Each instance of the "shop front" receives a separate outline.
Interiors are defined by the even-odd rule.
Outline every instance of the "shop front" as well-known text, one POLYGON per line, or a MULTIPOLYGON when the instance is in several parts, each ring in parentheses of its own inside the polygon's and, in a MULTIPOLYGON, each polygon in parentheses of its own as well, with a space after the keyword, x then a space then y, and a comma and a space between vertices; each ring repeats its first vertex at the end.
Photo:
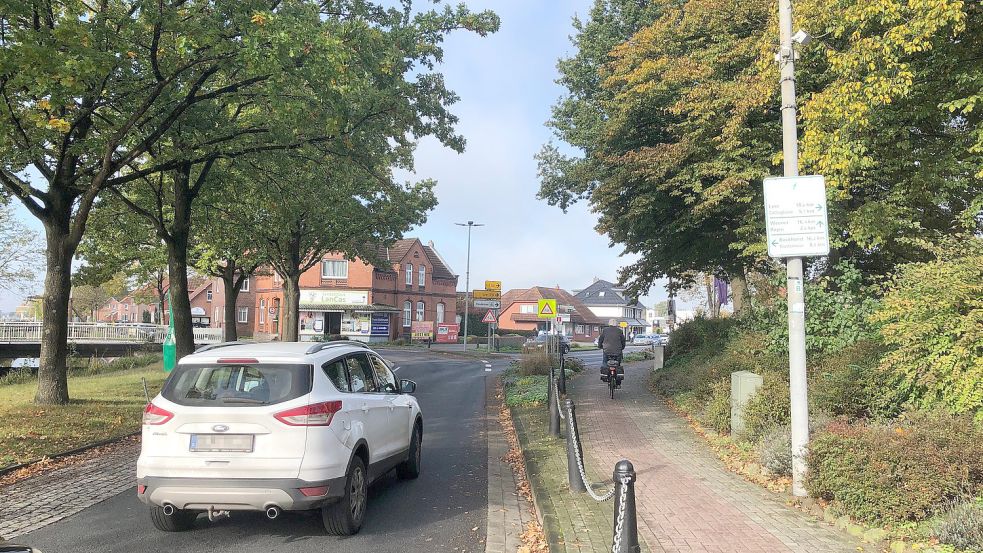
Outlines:
POLYGON ((393 306, 369 303, 369 292, 352 290, 301 290, 300 297, 299 340, 304 341, 318 341, 330 336, 342 336, 367 342, 381 342, 390 340, 391 331, 394 327, 393 318, 399 311, 393 306))

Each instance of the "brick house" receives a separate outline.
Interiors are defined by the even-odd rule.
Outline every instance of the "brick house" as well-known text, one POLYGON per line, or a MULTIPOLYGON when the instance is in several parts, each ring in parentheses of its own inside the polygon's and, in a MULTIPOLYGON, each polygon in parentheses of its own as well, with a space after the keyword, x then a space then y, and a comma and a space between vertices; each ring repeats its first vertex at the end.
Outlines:
MULTIPOLYGON (((300 276, 300 340, 312 340, 319 336, 338 334, 365 341, 384 341, 410 335, 411 321, 453 322, 457 278, 431 242, 425 245, 418 238, 406 238, 379 252, 390 265, 378 267, 360 259, 347 260, 339 253, 327 253, 318 264, 300 276)), ((253 321, 254 335, 269 337, 281 334, 280 309, 283 304, 283 282, 274 271, 266 268, 257 271, 253 293, 255 314, 253 321)))
MULTIPOLYGON (((157 305, 141 303, 131 294, 121 298, 112 297, 101 307, 94 312, 94 321, 108 323, 139 323, 152 321, 157 309, 157 305), (144 312, 148 318, 145 322, 144 312)), ((80 317, 88 317, 89 313, 76 313, 80 317)))
POLYGON ((544 331, 549 329, 551 324, 560 332, 568 336, 574 341, 591 342, 599 335, 601 322, 592 312, 571 294, 559 288, 535 287, 527 289, 514 289, 504 293, 501 300, 502 308, 499 318, 499 328, 503 330, 544 331), (539 299, 556 299, 558 315, 567 320, 560 322, 539 318, 537 310, 539 299))

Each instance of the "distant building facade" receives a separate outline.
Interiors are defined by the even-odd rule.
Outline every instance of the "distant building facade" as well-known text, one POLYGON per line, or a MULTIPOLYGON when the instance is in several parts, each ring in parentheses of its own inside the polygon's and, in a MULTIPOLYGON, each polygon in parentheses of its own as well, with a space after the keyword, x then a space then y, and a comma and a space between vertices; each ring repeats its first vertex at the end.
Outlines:
POLYGON ((637 301, 628 300, 625 295, 625 289, 605 280, 595 279, 591 285, 581 290, 577 291, 575 297, 579 300, 596 316, 606 324, 612 318, 620 325, 624 322, 627 334, 631 335, 645 332, 648 325, 645 319, 646 307, 637 301))
POLYGON ((512 289, 502 295, 501 303, 502 307, 499 317, 499 328, 504 332, 510 330, 535 331, 544 331, 552 328, 576 341, 591 342, 599 335, 601 322, 585 305, 567 291, 558 288, 534 287, 526 289, 512 289), (560 321, 540 318, 538 314, 538 303, 540 299, 556 299, 558 316, 564 320, 560 321))
MULTIPOLYGON (((374 266, 360 259, 348 260, 340 253, 329 253, 314 267, 300 276, 300 340, 312 340, 331 335, 341 335, 364 341, 386 341, 410 335, 412 321, 454 322, 458 278, 436 250, 432 242, 424 245, 417 237, 400 240, 379 253, 388 262, 382 266, 374 266)), ((257 271, 253 299, 253 329, 256 337, 274 337, 282 334, 281 310, 283 305, 283 282, 275 272, 267 268, 257 271)))

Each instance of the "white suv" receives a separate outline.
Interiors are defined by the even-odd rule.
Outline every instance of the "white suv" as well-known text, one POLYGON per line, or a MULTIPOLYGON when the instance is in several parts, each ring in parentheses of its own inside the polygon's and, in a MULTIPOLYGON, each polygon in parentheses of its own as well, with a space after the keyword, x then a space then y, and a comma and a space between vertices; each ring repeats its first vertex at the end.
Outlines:
POLYGON ((422 413, 412 393, 417 385, 411 380, 398 380, 387 362, 359 342, 228 344, 209 345, 180 360, 159 394, 147 405, 143 418, 142 447, 137 466, 138 498, 151 506, 152 523, 163 532, 191 529, 199 513, 207 513, 210 520, 233 511, 263 511, 272 520, 284 510, 320 509, 325 529, 331 534, 350 535, 360 530, 366 509, 368 484, 395 468, 401 478, 417 478, 421 469, 422 413))

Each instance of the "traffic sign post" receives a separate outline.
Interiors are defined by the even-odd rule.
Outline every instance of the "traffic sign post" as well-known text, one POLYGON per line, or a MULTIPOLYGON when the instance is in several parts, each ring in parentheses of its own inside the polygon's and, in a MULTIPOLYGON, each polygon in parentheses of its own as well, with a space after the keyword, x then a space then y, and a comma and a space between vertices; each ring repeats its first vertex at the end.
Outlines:
POLYGON ((825 184, 823 176, 801 176, 799 177, 777 177, 765 179, 763 188, 765 207, 767 240, 769 256, 777 258, 792 257, 824 256, 830 254, 825 184))

